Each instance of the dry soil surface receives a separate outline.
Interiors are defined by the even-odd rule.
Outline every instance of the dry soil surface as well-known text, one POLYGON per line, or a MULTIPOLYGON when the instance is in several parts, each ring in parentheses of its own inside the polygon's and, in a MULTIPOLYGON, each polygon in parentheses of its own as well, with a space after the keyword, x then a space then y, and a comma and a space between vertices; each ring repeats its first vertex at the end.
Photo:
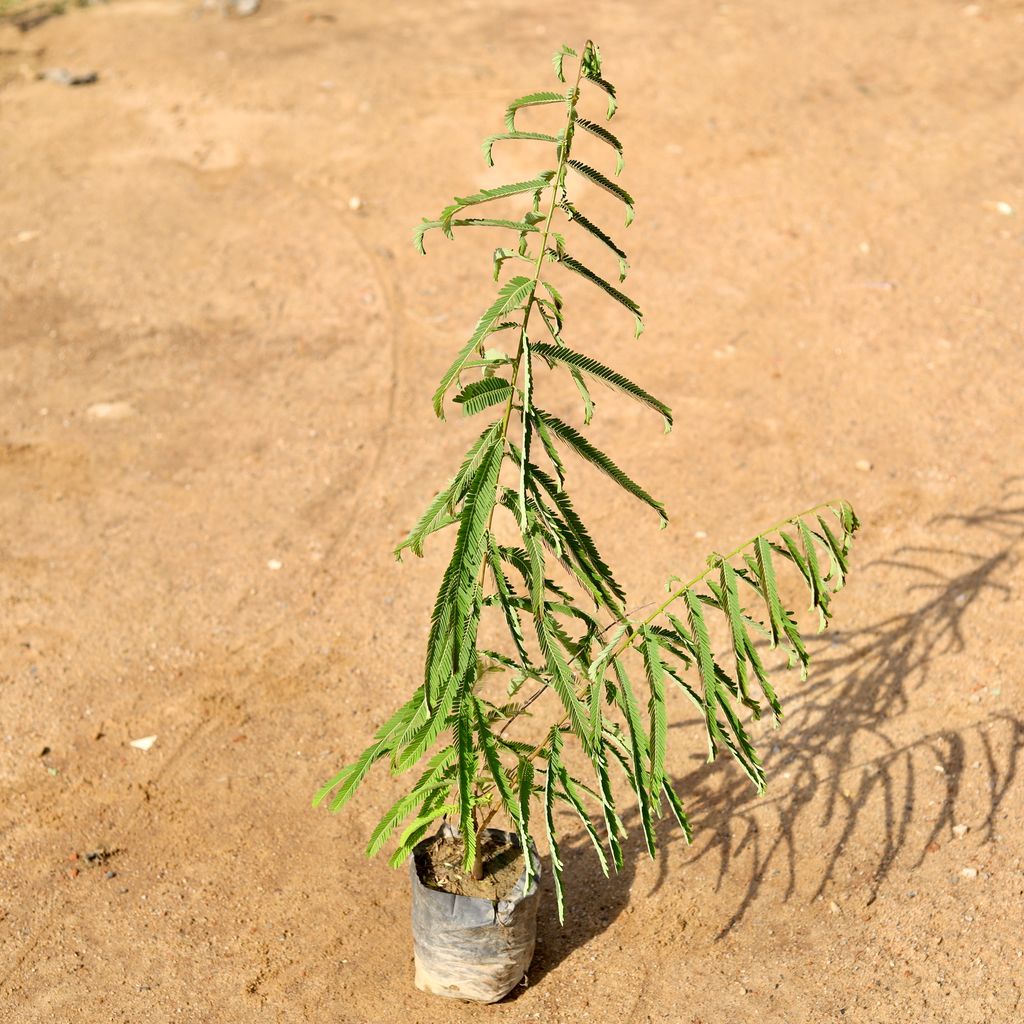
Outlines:
POLYGON ((635 1022, 993 1022, 1019 1019, 1024 970, 1022 838, 1024 466, 1022 324, 1024 305, 1024 6, 1017 0, 965 5, 958 0, 587 3, 579 16, 549 3, 273 3, 245 20, 172 0, 141 0, 74 9, 25 32, 0 24, 0 1016, 4 1022, 594 1021, 635 1022), (673 522, 666 532, 594 473, 572 466, 573 490, 638 605, 658 597, 664 580, 816 500, 848 496, 865 522, 835 631, 815 643, 811 680, 785 679, 788 715, 781 732, 761 731, 771 787, 761 800, 731 764, 704 765, 699 722, 676 705, 672 767, 698 828, 691 848, 663 823, 661 860, 647 861, 634 834, 626 873, 606 883, 579 833, 567 843, 568 924, 558 927, 547 881, 530 984, 489 1010, 428 997, 413 990, 407 878, 360 852, 373 822, 400 789, 384 774, 339 818, 309 808, 312 790, 359 747, 416 682, 445 540, 401 566, 388 553, 476 433, 465 420, 435 421, 428 403, 433 384, 491 296, 488 238, 435 239, 425 260, 410 245, 411 226, 455 195, 540 169, 546 157, 521 142, 487 171, 477 148, 513 95, 554 86, 548 54, 589 35, 601 42, 622 103, 615 125, 628 150, 623 182, 637 196, 630 285, 648 314, 648 332, 633 344, 628 316, 580 280, 565 283, 571 341, 656 387, 677 411, 677 428, 666 438, 646 410, 601 394, 594 436, 667 502, 673 522), (48 67, 99 72, 97 83, 70 88, 35 75, 48 67))

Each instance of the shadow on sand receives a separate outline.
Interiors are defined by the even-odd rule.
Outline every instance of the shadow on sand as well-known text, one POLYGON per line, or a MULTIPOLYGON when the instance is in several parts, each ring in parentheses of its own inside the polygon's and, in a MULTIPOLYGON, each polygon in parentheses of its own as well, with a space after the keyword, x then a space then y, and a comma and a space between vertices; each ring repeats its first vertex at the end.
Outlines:
MULTIPOLYGON (((988 783, 980 840, 991 841, 997 814, 1015 778, 1024 741, 1024 722, 1005 712, 995 712, 962 729, 938 728, 899 745, 891 741, 885 727, 910 709, 910 694, 927 686, 945 656, 970 650, 974 643, 963 625, 967 612, 986 592, 1009 593, 1005 580, 1024 546, 1024 486, 1020 478, 1008 481, 1000 503, 963 515, 944 516, 933 524, 938 532, 953 526, 977 532, 979 552, 957 547, 905 548, 858 570, 853 586, 869 572, 887 571, 886 589, 904 580, 907 609, 856 631, 833 630, 818 640, 809 681, 783 699, 787 716, 776 747, 771 733, 760 741, 777 796, 758 798, 745 777, 726 759, 708 767, 697 754, 698 767, 675 778, 695 825, 695 843, 676 868, 717 859, 716 892, 740 853, 754 861, 740 899, 718 934, 721 939, 741 920, 758 898, 764 878, 784 870, 787 876, 786 901, 797 893, 798 830, 810 824, 841 829, 810 898, 823 894, 868 808, 873 822, 880 812, 885 825, 880 848, 867 883, 870 905, 898 856, 907 851, 921 863, 934 840, 949 836, 958 811, 977 821, 979 808, 958 806, 968 747, 975 752, 988 783), (923 773, 940 778, 945 790, 937 811, 920 807, 915 797, 923 773), (951 567, 948 573, 932 567, 934 562, 951 567)), ((640 850, 632 839, 624 870, 606 881, 584 833, 567 837, 562 849, 567 887, 567 921, 560 929, 550 894, 541 903, 537 950, 529 978, 532 985, 604 930, 627 908, 640 850)), ((661 854, 654 892, 666 881, 666 850, 683 841, 678 830, 666 819, 657 827, 661 854)), ((697 729, 694 719, 676 724, 675 729, 697 729)))

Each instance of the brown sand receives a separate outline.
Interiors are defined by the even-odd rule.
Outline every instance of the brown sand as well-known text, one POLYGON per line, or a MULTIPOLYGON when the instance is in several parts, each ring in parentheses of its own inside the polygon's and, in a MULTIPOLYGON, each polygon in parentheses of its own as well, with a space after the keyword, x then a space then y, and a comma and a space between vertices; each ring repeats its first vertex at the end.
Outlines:
POLYGON ((545 3, 273 3, 251 19, 227 19, 172 0, 141 0, 75 10, 26 33, 0 25, 0 1012, 5 1023, 470 1021, 774 1022, 997 1022, 1018 1019, 1024 971, 1021 658, 1024 531, 1021 316, 1024 305, 1024 7, 1016 1, 590 3, 586 19, 545 3), (730 764, 704 765, 700 726, 680 702, 673 723, 673 769, 698 829, 691 849, 664 823, 659 862, 648 862, 634 833, 626 874, 604 883, 587 842, 567 821, 567 927, 558 928, 547 875, 530 987, 487 1011, 432 999, 413 990, 406 877, 360 851, 399 784, 381 775, 340 818, 309 809, 310 793, 414 686, 445 543, 400 566, 388 551, 453 468, 474 427, 433 421, 428 394, 490 295, 487 241, 435 239, 426 261, 408 244, 413 223, 455 194, 541 167, 534 150, 506 148, 488 173, 477 149, 511 96, 552 85, 548 53, 589 33, 602 43, 623 104, 614 125, 628 146, 624 182, 638 197, 630 285, 648 314, 648 332, 633 344, 628 320, 580 281, 567 284, 571 340, 654 388, 677 410, 677 429, 665 439, 646 410, 602 394, 594 436, 668 503, 673 523, 664 533, 603 479, 574 467, 573 492, 638 605, 658 597, 664 579, 818 499, 849 496, 866 522, 850 587, 836 602, 838 630, 817 642, 810 683, 787 678, 785 727, 762 735, 771 788, 761 800, 730 764), (97 84, 69 89, 33 75, 50 66, 100 73, 97 84))

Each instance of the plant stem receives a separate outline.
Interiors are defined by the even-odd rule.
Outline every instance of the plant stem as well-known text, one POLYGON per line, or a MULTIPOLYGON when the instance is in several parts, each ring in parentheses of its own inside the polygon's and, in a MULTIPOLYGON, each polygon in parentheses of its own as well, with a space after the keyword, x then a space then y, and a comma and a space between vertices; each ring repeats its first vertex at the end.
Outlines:
POLYGON ((484 873, 483 860, 481 842, 485 824, 478 827, 477 823, 478 819, 475 808, 473 814, 473 821, 476 840, 475 845, 475 855, 471 875, 472 879, 479 881, 483 879, 484 873))
MULTIPOLYGON (((519 373, 525 348, 529 345, 528 336, 528 324, 547 251, 547 244, 555 211, 558 206, 558 192, 562 185, 571 144, 572 129, 575 119, 575 109, 582 77, 582 56, 573 90, 573 99, 569 107, 559 164, 551 184, 551 200, 548 210, 537 256, 528 300, 526 305, 516 354, 514 358, 512 376, 513 390, 506 402, 502 421, 501 434, 502 441, 506 441, 519 373)), ((487 533, 490 533, 496 506, 496 502, 488 519, 487 533)), ((586 45, 591 45, 589 39, 586 45)))
MULTIPOLYGON (((511 377, 513 388, 506 403, 500 432, 503 446, 506 441, 520 369, 525 350, 528 345, 528 326, 532 309, 535 303, 535 294, 547 254, 547 245, 555 211, 558 207, 559 191, 562 187, 571 144, 576 105, 579 98, 583 67, 583 55, 592 43, 588 40, 580 54, 579 64, 566 119, 566 126, 562 141, 559 164, 551 183, 551 198, 535 263, 531 287, 526 305, 511 377)), ((477 830, 477 860, 473 869, 474 879, 483 878, 479 852, 482 833, 495 814, 493 809, 477 830), (480 875, 476 874, 479 865, 480 875)), ((497 505, 496 501, 490 511, 485 535, 490 535, 497 505)), ((480 585, 482 589, 487 567, 486 558, 481 567, 480 585)), ((474 800, 491 788, 486 787, 474 794, 474 800)))

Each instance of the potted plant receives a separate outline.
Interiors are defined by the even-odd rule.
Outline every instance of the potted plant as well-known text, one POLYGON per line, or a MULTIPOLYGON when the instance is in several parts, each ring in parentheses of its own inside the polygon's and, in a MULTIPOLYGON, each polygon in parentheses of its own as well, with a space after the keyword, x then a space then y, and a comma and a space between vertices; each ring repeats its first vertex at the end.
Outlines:
POLYGON ((740 712, 760 719, 764 704, 778 724, 782 714, 762 649, 780 647, 805 675, 809 658, 795 614, 787 609, 776 573, 785 568, 805 589, 822 630, 829 621, 832 595, 844 584, 857 517, 845 501, 825 502, 762 531, 726 554, 714 553, 693 579, 670 581, 668 596, 646 615, 635 613, 565 489, 570 455, 591 464, 667 522, 664 506, 576 428, 543 408, 544 375, 567 373, 581 396, 584 427, 591 422, 595 382, 643 404, 672 426, 671 409, 641 386, 572 346, 563 335, 564 302, 555 280, 560 272, 579 275, 631 314, 638 337, 644 320, 638 305, 619 288, 629 267, 624 249, 575 205, 574 183, 585 180, 622 202, 627 226, 633 218, 633 198, 619 183, 573 155, 580 132, 606 146, 622 169, 622 144, 606 127, 584 116, 583 105, 602 92, 610 119, 616 108, 616 90, 604 76, 599 49, 589 40, 579 53, 564 45, 553 59, 561 89, 520 96, 505 111, 505 129, 482 144, 489 165, 495 144, 515 141, 549 146, 553 165, 528 179, 460 197, 415 230, 415 245, 423 253, 425 235, 436 228, 448 238, 464 228, 495 229, 511 239, 493 251, 494 280, 514 266, 432 396, 435 413, 443 419, 448 398, 465 415, 486 420, 451 481, 437 495, 396 551, 420 555, 429 536, 448 529, 455 543, 433 607, 422 681, 357 759, 328 781, 313 799, 339 811, 379 762, 398 775, 422 766, 404 795, 384 814, 370 838, 366 853, 374 856, 402 828, 389 862, 396 867, 411 857, 416 984, 429 991, 465 999, 498 1000, 521 980, 533 951, 539 863, 534 836, 544 833, 559 918, 565 913, 555 807, 566 805, 590 838, 605 874, 623 867, 622 789, 636 801, 645 849, 655 856, 655 821, 667 809, 690 841, 691 823, 666 769, 670 691, 678 690, 698 709, 706 732, 708 761, 725 750, 762 792, 765 771, 740 712), (588 233, 606 249, 619 267, 616 285, 571 255, 578 232, 588 233), (516 117, 523 108, 547 106, 558 124, 549 132, 521 130, 516 117), (519 201, 525 212, 493 211, 503 200, 519 201))

